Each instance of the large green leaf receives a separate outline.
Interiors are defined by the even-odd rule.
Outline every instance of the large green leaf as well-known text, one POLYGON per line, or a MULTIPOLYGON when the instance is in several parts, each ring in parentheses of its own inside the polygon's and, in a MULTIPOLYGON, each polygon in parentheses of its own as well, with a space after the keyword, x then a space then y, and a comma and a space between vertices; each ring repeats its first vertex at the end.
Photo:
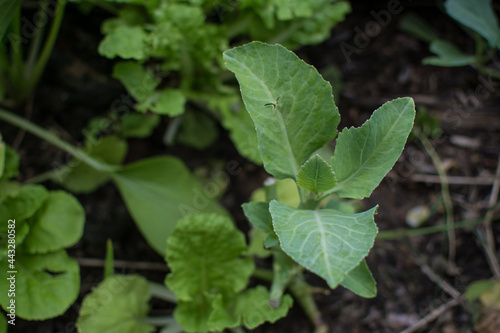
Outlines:
POLYGON ((251 258, 243 259, 239 257, 247 248, 244 235, 236 228, 228 217, 216 214, 196 214, 181 219, 167 242, 167 249, 166 260, 172 272, 167 276, 166 285, 173 290, 179 300, 188 301, 194 300, 205 293, 220 294, 224 296, 230 296, 240 291, 247 285, 249 277, 254 267, 251 258))
POLYGON ((440 40, 438 39, 431 42, 430 47, 430 51, 437 55, 437 57, 427 57, 422 60, 422 64, 426 65, 430 65, 446 67, 459 67, 468 65, 472 64, 476 61, 475 56, 464 53, 458 49, 452 44, 446 41, 440 40))
POLYGON ((269 45, 258 42, 254 42, 224 52, 224 58, 227 68, 235 73, 240 85, 242 96, 246 107, 256 127, 259 147, 264 166, 268 172, 277 178, 295 178, 300 167, 312 153, 334 138, 337 133, 336 127, 341 119, 333 100, 332 89, 329 83, 324 80, 315 68, 300 60, 296 55, 279 45, 269 45))
POLYGON ((29 222, 30 226, 30 231, 24 241, 25 248, 30 253, 45 253, 54 251, 74 245, 82 237, 85 218, 84 209, 75 197, 68 193, 63 191, 54 191, 49 193, 48 197, 36 214, 29 222))
POLYGON ((354 214, 347 214, 328 209, 318 210, 303 210, 290 207, 274 200, 270 204, 270 210, 273 220, 273 226, 279 238, 282 249, 296 262, 325 279, 330 287, 334 288, 344 280, 349 272, 357 266, 368 253, 373 245, 377 232, 377 228, 374 222, 375 207, 365 212, 354 214))
POLYGON ((336 182, 336 178, 331 166, 318 155, 314 155, 302 165, 297 175, 297 185, 303 188, 316 193, 325 191, 330 189, 335 186, 336 182))
POLYGON ((23 0, 0 0, 0 40, 2 39, 6 31, 14 16, 14 14, 21 4, 23 0))
POLYGON ((166 260, 171 269, 171 273, 166 277, 166 283, 178 297, 179 302, 174 314, 176 319, 186 332, 204 332, 221 330, 225 327, 233 327, 238 325, 238 319, 227 312, 226 305, 233 297, 245 287, 254 268, 252 259, 240 257, 247 248, 244 235, 238 231, 229 218, 218 214, 197 214, 183 218, 172 233, 167 242, 167 249, 166 260))
POLYGON ((104 332, 109 333, 142 333, 155 332, 156 328, 152 325, 144 322, 149 310, 150 289, 148 281, 143 277, 136 275, 122 276, 117 275, 108 277, 96 288, 92 292, 84 298, 77 323, 78 331, 84 333, 104 332))
POLYGON ((478 33, 486 39, 491 47, 495 47, 500 48, 500 28, 493 8, 490 0, 447 0, 445 3, 446 12, 453 18, 465 26, 470 28, 478 33))
MULTIPOLYGON (((58 316, 62 314, 76 301, 80 286, 80 276, 78 263, 73 259, 68 256, 64 250, 47 254, 27 255, 22 255, 18 252, 16 255, 15 267, 17 271, 15 275, 15 283, 16 285, 15 296, 16 315, 22 318, 32 320, 42 320, 58 316)), ((9 290, 9 280, 6 279, 13 274, 7 273, 7 269, 2 269, 0 276, 0 290, 5 291, 9 290)), ((8 292, 2 292, 0 295, 0 303, 5 310, 9 303, 8 292)))
POLYGON ((332 164, 337 180, 337 184, 332 191, 336 192, 339 196, 360 199, 368 197, 390 170, 400 156, 413 125, 415 114, 415 107, 412 98, 400 98, 386 103, 374 112, 370 119, 364 123, 361 127, 345 129, 338 136, 332 164))
POLYGON ((166 240, 175 227, 178 220, 185 216, 195 213, 208 212, 225 213, 224 209, 214 200, 212 193, 197 183, 189 171, 179 159, 168 156, 145 159, 127 166, 111 176, 118 187, 131 214, 142 233, 153 248, 161 255, 165 254, 166 240))
POLYGON ((376 282, 373 277, 366 263, 366 261, 362 261, 357 267, 353 269, 341 283, 342 286, 363 297, 367 298, 371 298, 376 296, 377 291, 376 286, 376 282))

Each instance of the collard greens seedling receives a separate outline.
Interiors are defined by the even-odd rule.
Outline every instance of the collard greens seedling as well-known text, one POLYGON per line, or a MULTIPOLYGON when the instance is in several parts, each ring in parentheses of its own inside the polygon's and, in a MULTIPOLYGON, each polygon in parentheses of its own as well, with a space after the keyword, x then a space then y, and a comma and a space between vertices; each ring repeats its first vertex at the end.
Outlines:
POLYGON ((364 260, 373 244, 377 231, 374 221, 375 207, 362 213, 348 214, 332 209, 317 209, 322 199, 332 194, 345 198, 360 199, 369 196, 400 156, 412 127, 415 114, 414 104, 412 98, 401 98, 387 103, 374 112, 371 118, 361 127, 345 129, 338 136, 334 155, 329 164, 313 153, 336 137, 340 116, 333 99, 331 86, 323 79, 313 67, 306 64, 282 46, 255 42, 226 51, 224 57, 226 65, 237 77, 245 105, 256 127, 259 147, 265 169, 277 179, 291 178, 297 182, 301 201, 298 207, 292 207, 273 199, 267 204, 253 202, 244 206, 245 214, 258 229, 267 234, 266 244, 273 244, 272 239, 278 236, 280 248, 297 263, 324 278, 333 289, 340 284, 363 296, 374 296, 375 284, 364 260))

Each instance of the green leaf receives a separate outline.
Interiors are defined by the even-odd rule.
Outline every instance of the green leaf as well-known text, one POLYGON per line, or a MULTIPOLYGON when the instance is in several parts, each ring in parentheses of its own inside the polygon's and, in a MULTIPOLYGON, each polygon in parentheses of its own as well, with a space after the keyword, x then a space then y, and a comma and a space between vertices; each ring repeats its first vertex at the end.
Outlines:
POLYGON ((243 211, 245 215, 254 227, 255 227, 266 235, 274 232, 272 224, 272 219, 271 215, 269 211, 269 204, 266 202, 250 202, 242 204, 243 211))
MULTIPOLYGON (((106 183, 110 179, 109 175, 98 171, 86 164, 78 160, 75 160, 66 168, 61 169, 60 173, 54 176, 53 180, 58 182, 71 192, 78 193, 89 193, 94 191, 99 187, 106 183)), ((95 142, 89 142, 83 150, 91 156, 101 161, 111 165, 120 165, 125 158, 127 151, 127 142, 115 136, 107 136, 95 142)))
POLYGON ((423 19, 418 15, 414 13, 410 12, 402 15, 401 19, 399 21, 399 26, 401 30, 414 36, 428 43, 430 43, 435 40, 439 39, 439 36, 432 26, 423 19))
POLYGON ((319 193, 330 189, 334 187, 336 183, 335 175, 331 166, 318 155, 314 155, 302 165, 297 175, 297 185, 312 192, 319 193))
POLYGON ((250 22, 250 34, 253 40, 272 40, 276 42, 281 43, 290 48, 296 48, 310 44, 317 44, 325 40, 330 36, 332 27, 337 23, 343 20, 347 14, 352 10, 348 1, 333 1, 328 0, 306 1, 270 0, 272 1, 245 1, 244 7, 251 5, 254 12, 260 16, 261 20, 254 20, 250 22))
POLYGON ((495 284, 495 281, 491 280, 479 280, 473 282, 467 286, 467 288, 465 292, 465 297, 467 301, 471 301, 478 300, 484 292, 487 292, 492 290, 495 284))
POLYGON ((16 152, 9 147, 10 146, 5 145, 3 157, 3 171, 1 174, 0 181, 5 180, 7 180, 17 175, 18 174, 19 162, 19 157, 16 152))
POLYGON ((223 331, 225 327, 228 328, 239 326, 238 318, 231 315, 226 308, 221 294, 206 293, 202 295, 198 295, 193 301, 179 301, 174 312, 174 317, 181 326, 184 332, 202 333, 223 331))
POLYGON ((242 95, 246 108, 255 124, 257 131, 258 143, 264 166, 268 172, 278 179, 289 178, 295 178, 300 167, 312 153, 334 138, 337 132, 336 128, 340 120, 340 116, 333 100, 332 89, 329 83, 323 80, 315 68, 303 62, 296 55, 279 45, 269 45, 258 42, 254 42, 244 46, 235 48, 224 52, 224 58, 227 68, 235 73, 240 85, 242 95))
POLYGON ((447 0, 445 3, 445 7, 447 14, 463 25, 475 31, 487 40, 490 46, 500 48, 500 29, 492 4, 491 0, 477 0, 473 1, 467 0, 447 0))
POLYGON ((154 130, 160 121, 160 116, 153 114, 142 114, 133 112, 135 113, 128 113, 121 121, 119 125, 119 131, 122 136, 126 138, 146 138, 152 135, 154 130))
POLYGON ((182 119, 182 123, 178 137, 179 142, 201 150, 209 147, 215 142, 218 136, 218 130, 217 125, 214 120, 205 113, 193 111, 190 111, 185 113, 182 119))
POLYGON ((105 57, 112 59, 118 57, 125 59, 132 59, 141 60, 147 57, 145 41, 146 42, 147 35, 142 27, 132 27, 121 25, 112 30, 109 34, 107 34, 98 47, 98 52, 105 57))
POLYGON ((241 318, 241 323, 249 329, 253 329, 265 322, 275 323, 279 319, 285 316, 293 303, 293 298, 289 295, 284 295, 281 300, 281 305, 277 308, 272 308, 269 302, 270 296, 268 290, 263 286, 259 286, 248 290, 238 296, 234 312, 236 316, 241 318))
POLYGON ((426 65, 430 65, 446 67, 457 67, 464 66, 475 63, 475 57, 472 55, 465 54, 458 49, 450 43, 442 40, 434 40, 430 45, 430 50, 439 57, 427 57, 422 60, 422 64, 426 65))
POLYGON ((175 89, 165 89, 160 91, 156 91, 143 102, 137 106, 138 111, 143 111, 150 110, 150 111, 160 115, 167 115, 172 117, 177 116, 185 112, 186 97, 182 91, 175 89))
POLYGON ((341 283, 342 286, 350 290, 356 294, 362 297, 369 298, 375 297, 377 293, 376 282, 373 277, 364 259, 358 266, 351 271, 341 283))
POLYGON ((112 178, 118 187, 131 214, 142 233, 151 246, 160 254, 165 255, 166 240, 176 225, 178 220, 185 216, 195 213, 208 212, 225 213, 224 209, 214 200, 212 193, 197 183, 189 171, 179 159, 169 156, 145 159, 127 166, 112 175, 112 178))
POLYGON ((415 107, 412 98, 400 98, 386 103, 374 112, 370 119, 364 123, 361 127, 345 129, 338 136, 332 164, 338 183, 332 191, 343 197, 361 199, 370 195, 393 166, 401 154, 408 136, 411 131, 415 114, 415 107))
MULTIPOLYGON (((22 255, 18 252, 16 255, 16 260, 15 264, 17 272, 15 275, 16 290, 15 294, 16 316, 30 320, 42 320, 52 318, 61 315, 76 301, 80 286, 80 275, 78 262, 68 256, 64 250, 59 251, 46 254, 28 255, 22 255)), ((4 291, 9 290, 9 280, 6 279, 11 276, 4 268, 0 274, 0 290, 4 291)), ((0 293, 0 303, 5 310, 9 303, 9 299, 7 291, 0 293)))
POLYGON ((215 294, 220 294, 225 297, 233 295, 243 289, 247 284, 254 267, 251 258, 241 259, 241 255, 247 248, 244 235, 236 228, 228 217, 216 214, 196 214, 181 219, 167 241, 167 249, 166 260, 172 272, 166 276, 166 285, 173 290, 180 301, 192 301, 206 293, 215 294))
POLYGON ((251 200, 255 202, 266 202, 272 199, 276 199, 283 203, 293 207, 297 207, 300 203, 300 197, 298 189, 296 182, 292 179, 285 179, 281 180, 277 180, 274 184, 267 185, 263 188, 257 188, 252 195, 251 200), (275 194, 275 196, 269 197, 270 192, 275 194))
POLYGON ((75 197, 63 191, 54 191, 49 193, 41 208, 37 212, 35 216, 29 221, 30 227, 30 231, 24 241, 25 248, 30 253, 45 253, 57 250, 74 245, 82 237, 85 218, 85 214, 83 208, 75 197))
POLYGON ((262 164, 260 153, 258 148, 257 135, 255 127, 251 117, 245 109, 239 96, 235 94, 228 96, 216 96, 207 101, 208 107, 219 111, 222 117, 221 122, 222 126, 229 131, 229 134, 232 141, 241 155, 256 164, 262 164))
MULTIPOLYGON (((34 215, 36 211, 40 208, 48 196, 48 192, 43 185, 23 185, 16 193, 6 194, 6 196, 0 203, 0 216, 3 221, 14 218, 17 220, 24 220, 29 218, 34 215)), ((8 186, 2 183, 2 191, 8 186)))
POLYGON ((108 333, 140 333, 155 332, 156 328, 152 325, 145 322, 149 309, 150 289, 148 281, 143 277, 136 275, 130 275, 126 276, 114 275, 107 278, 88 295, 83 299, 79 317, 77 321, 78 332, 85 333, 105 332, 108 333))
POLYGON ((136 100, 140 102, 144 101, 152 95, 161 80, 155 78, 152 72, 143 68, 141 64, 133 61, 118 62, 114 67, 112 76, 120 80, 127 90, 136 100))
POLYGON ((365 212, 354 214, 348 214, 326 209, 317 211, 296 209, 274 200, 270 204, 270 211, 273 218, 273 224, 275 231, 279 238, 281 246, 284 252, 301 265, 325 279, 330 287, 334 288, 343 281, 350 271, 358 265, 368 253, 373 245, 377 232, 377 228, 374 222, 375 207, 365 212))
POLYGON ((14 15, 16 11, 20 6, 23 0, 0 0, 0 40, 3 38, 12 20, 17 15, 14 15))

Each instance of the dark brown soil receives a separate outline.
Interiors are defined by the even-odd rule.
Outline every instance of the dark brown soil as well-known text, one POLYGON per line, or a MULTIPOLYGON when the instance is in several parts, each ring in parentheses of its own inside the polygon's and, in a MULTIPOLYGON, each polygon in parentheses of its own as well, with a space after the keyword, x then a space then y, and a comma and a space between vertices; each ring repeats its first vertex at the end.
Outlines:
MULTIPOLYGON (((443 135, 430 140, 450 176, 477 177, 494 177, 500 152, 500 97, 499 83, 479 74, 472 68, 441 68, 421 65, 421 59, 429 55, 428 45, 400 31, 397 23, 403 13, 413 11, 422 15, 448 39, 470 53, 474 50, 473 41, 431 1, 416 3, 401 0, 402 12, 391 15, 388 24, 370 37, 363 47, 355 47, 357 31, 364 31, 369 22, 374 22, 373 12, 387 9, 388 1, 360 1, 355 3, 353 13, 333 30, 331 38, 320 45, 307 47, 298 51, 298 55, 321 70, 333 64, 340 69, 343 79, 342 94, 337 101, 342 117, 341 126, 359 126, 383 103, 397 97, 409 96, 414 98, 418 108, 425 108, 442 122, 443 135), (345 44, 357 48, 346 58, 345 44), (480 87, 486 88, 489 94, 477 95, 480 87)), ((456 255, 452 263, 448 261, 448 241, 445 233, 435 233, 417 237, 377 241, 367 260, 378 284, 378 295, 372 299, 363 299, 342 288, 314 295, 331 333, 344 332, 400 332, 453 298, 443 288, 444 283, 431 280, 430 269, 462 295, 470 282, 493 277, 475 229, 465 228, 456 230, 456 255)), ((124 93, 122 86, 110 77, 112 62, 99 56, 96 50, 100 39, 99 24, 106 14, 98 13, 92 17, 84 15, 69 5, 61 34, 43 79, 34 98, 31 119, 42 126, 57 130, 59 134, 75 143, 82 139, 81 130, 91 117, 104 114, 114 100, 124 93)), ((410 208, 420 205, 435 209, 425 226, 443 224, 445 220, 440 184, 435 181, 436 170, 431 159, 420 142, 415 140, 410 142, 394 168, 369 199, 363 202, 366 208, 379 204, 376 221, 381 231, 409 228, 404 219, 410 208)), ((87 214, 84 238, 68 252, 75 258, 104 258, 106 239, 113 239, 116 259, 131 262, 163 263, 163 259, 150 248, 137 230, 116 188, 109 184, 88 195, 77 195, 87 214)), ((240 207, 267 176, 265 171, 240 157, 224 132, 213 146, 201 152, 187 147, 165 147, 160 143, 166 120, 148 140, 131 140, 127 162, 162 154, 173 154, 181 157, 191 169, 217 159, 224 161, 237 160, 245 171, 231 179, 228 188, 221 201, 231 212, 242 230, 247 231, 248 225, 240 207)), ((82 285, 80 299, 61 317, 41 322, 30 322, 19 320, 13 332, 76 332, 75 324, 81 299, 102 279, 102 268, 81 266, 82 285)), ((472 184, 450 184, 455 222, 485 216, 492 185, 472 184)), ((50 169, 53 161, 64 162, 66 157, 56 149, 27 134, 18 148, 21 158, 21 181, 50 169)), ((462 302, 440 315, 417 332, 472 332, 475 325, 473 315, 466 303, 462 302)), ((314 332, 313 327, 298 305, 294 305, 287 317, 272 325, 263 325, 254 332, 314 332)), ((154 281, 162 282, 167 271, 160 268, 145 270, 131 267, 121 269, 121 273, 139 273, 154 281)), ((8 143, 13 143, 17 131, 2 125, 0 129, 8 143)), ((170 313, 172 308, 158 301, 155 314, 170 313)), ((310 283, 327 290, 324 282, 311 274, 307 277, 310 283)), ((500 225, 494 221, 493 227, 497 248, 500 240, 500 225)), ((500 332, 500 327, 490 327, 485 332, 500 332)), ((53 183, 45 183, 48 188, 58 188, 53 183)))

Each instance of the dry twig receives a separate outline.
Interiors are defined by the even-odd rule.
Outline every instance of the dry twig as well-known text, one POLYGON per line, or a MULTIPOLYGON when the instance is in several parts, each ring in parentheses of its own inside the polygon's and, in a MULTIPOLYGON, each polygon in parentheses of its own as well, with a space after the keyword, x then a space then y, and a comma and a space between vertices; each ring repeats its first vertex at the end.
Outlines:
POLYGON ((498 196, 500 188, 500 154, 496 171, 495 180, 493 184, 489 200, 488 208, 489 208, 485 216, 483 225, 484 241, 481 242, 484 248, 490 268, 492 271, 496 279, 500 279, 500 266, 496 255, 495 246, 495 240, 494 238, 491 223, 492 225, 492 220, 495 209, 494 208, 497 204, 498 196))
POLYGON ((445 312, 451 308, 459 304, 462 300, 462 296, 452 299, 446 303, 436 308, 429 313, 414 324, 409 327, 400 333, 412 333, 428 325, 428 324, 436 319, 445 312))

